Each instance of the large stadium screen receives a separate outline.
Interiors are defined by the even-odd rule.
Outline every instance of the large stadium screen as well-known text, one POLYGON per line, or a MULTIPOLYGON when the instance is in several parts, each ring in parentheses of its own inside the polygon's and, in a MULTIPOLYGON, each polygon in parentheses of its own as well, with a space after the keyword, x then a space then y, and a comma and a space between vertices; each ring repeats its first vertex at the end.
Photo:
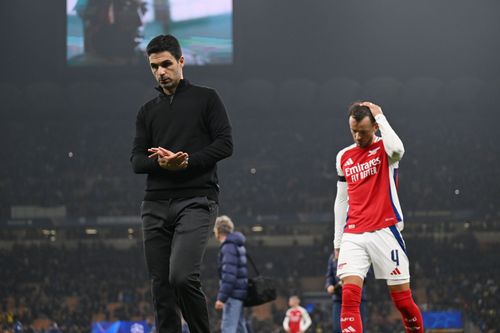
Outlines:
POLYGON ((233 59, 232 18, 232 0, 74 0, 66 0, 67 26, 67 63, 72 66, 140 65, 144 60, 144 49, 150 39, 159 34, 172 34, 179 38, 187 65, 231 64, 233 59))

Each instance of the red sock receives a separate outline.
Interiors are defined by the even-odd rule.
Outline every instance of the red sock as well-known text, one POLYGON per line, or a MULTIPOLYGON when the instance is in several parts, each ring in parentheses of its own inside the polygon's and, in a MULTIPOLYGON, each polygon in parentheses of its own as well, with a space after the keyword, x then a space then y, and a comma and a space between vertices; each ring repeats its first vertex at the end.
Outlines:
POLYGON ((342 301, 340 321, 342 332, 355 333, 362 333, 363 331, 360 310, 361 296, 362 290, 359 286, 352 284, 345 284, 342 289, 342 301))
POLYGON ((398 292, 391 292, 391 296, 394 304, 402 315, 403 324, 407 333, 424 333, 423 321, 421 313, 418 307, 415 303, 412 297, 411 290, 408 289, 404 291, 398 292))

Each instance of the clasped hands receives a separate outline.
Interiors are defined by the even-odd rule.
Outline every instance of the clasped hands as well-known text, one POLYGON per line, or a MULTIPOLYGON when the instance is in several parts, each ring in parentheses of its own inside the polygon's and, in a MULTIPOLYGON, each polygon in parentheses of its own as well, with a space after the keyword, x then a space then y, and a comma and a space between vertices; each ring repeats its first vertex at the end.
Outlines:
POLYGON ((151 153, 148 157, 157 159, 158 163, 162 168, 170 171, 174 171, 186 169, 188 167, 189 159, 189 154, 182 152, 177 152, 175 153, 167 149, 160 147, 152 148, 148 149, 148 152, 151 153))

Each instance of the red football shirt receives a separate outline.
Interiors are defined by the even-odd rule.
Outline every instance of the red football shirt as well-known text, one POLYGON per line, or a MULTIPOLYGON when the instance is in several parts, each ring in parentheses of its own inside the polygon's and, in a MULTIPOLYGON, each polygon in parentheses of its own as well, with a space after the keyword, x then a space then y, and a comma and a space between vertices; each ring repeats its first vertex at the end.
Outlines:
POLYGON ((297 333, 305 331, 311 324, 311 320, 309 315, 305 309, 299 306, 295 308, 291 308, 287 311, 286 316, 284 322, 284 329, 290 333, 297 333))
POLYGON ((346 224, 344 232, 349 233, 362 233, 376 230, 391 226, 402 220, 402 214, 397 193, 398 162, 390 160, 385 151, 382 138, 376 137, 374 141, 370 146, 363 148, 359 147, 354 144, 340 151, 337 157, 337 171, 341 179, 347 181, 348 199, 348 208, 346 224))

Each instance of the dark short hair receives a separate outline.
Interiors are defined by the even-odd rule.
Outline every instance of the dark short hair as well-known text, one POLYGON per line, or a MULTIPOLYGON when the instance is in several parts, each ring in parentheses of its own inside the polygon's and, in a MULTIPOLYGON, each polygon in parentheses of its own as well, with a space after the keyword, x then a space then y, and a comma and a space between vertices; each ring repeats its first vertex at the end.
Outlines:
POLYGON ((153 38, 147 45, 146 50, 148 56, 154 53, 158 53, 167 51, 171 53, 177 61, 181 58, 182 54, 181 48, 179 42, 175 36, 169 34, 167 35, 160 35, 153 38))
POLYGON ((369 117, 372 123, 375 123, 376 121, 369 107, 360 105, 362 102, 357 101, 359 102, 356 102, 352 103, 348 110, 349 117, 352 117, 358 122, 362 120, 366 117, 369 117))

